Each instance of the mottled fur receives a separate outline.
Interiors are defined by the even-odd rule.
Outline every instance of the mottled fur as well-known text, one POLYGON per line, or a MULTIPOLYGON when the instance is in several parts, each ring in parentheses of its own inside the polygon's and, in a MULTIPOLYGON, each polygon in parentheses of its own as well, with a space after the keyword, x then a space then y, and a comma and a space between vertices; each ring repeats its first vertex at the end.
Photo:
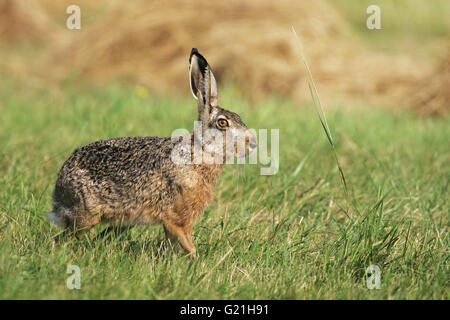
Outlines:
MULTIPOLYGON (((192 226, 195 220, 204 210, 214 197, 215 185, 222 168, 222 164, 176 164, 171 159, 172 150, 178 141, 169 137, 124 137, 98 141, 78 148, 73 153, 64 163, 58 175, 53 196, 53 210, 49 217, 55 222, 63 226, 66 233, 86 231, 101 222, 115 226, 128 227, 140 224, 163 224, 167 240, 178 240, 184 249, 195 256, 195 248, 191 235, 192 226)), ((191 89, 198 102, 199 119, 202 123, 203 129, 219 129, 216 122, 219 117, 229 120, 229 127, 248 130, 237 114, 220 108, 217 104, 217 86, 209 65, 196 49, 192 49, 190 60, 191 89)), ((246 142, 246 154, 256 146, 255 137, 246 142)), ((194 132, 184 138, 192 148, 194 144, 194 132)), ((236 154, 224 156, 243 156, 236 154)), ((219 130, 224 134, 226 130, 219 130)))

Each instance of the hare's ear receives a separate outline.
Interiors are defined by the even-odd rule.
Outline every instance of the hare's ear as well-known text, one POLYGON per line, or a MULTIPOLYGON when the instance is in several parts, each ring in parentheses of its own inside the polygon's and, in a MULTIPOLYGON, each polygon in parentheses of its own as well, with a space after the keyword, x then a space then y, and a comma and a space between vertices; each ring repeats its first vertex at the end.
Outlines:
POLYGON ((217 84, 215 78, 211 69, 208 63, 204 57, 200 54, 196 48, 192 48, 189 60, 190 65, 189 70, 191 91, 194 97, 199 101, 199 105, 206 106, 211 106, 215 107, 218 103, 217 88, 217 84))

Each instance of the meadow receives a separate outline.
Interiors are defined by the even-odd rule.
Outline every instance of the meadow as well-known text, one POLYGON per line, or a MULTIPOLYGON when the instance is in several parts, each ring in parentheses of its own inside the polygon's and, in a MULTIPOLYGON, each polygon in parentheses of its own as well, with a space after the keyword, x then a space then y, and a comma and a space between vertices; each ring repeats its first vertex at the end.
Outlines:
POLYGON ((192 129, 197 107, 192 97, 164 96, 149 92, 145 88, 111 83, 105 86, 65 84, 55 90, 41 89, 11 80, 1 79, 0 92, 0 299, 363 299, 449 299, 448 235, 449 217, 448 191, 450 171, 449 150, 450 123, 448 117, 422 118, 406 110, 394 113, 386 108, 365 102, 349 110, 344 103, 334 102, 326 106, 326 112, 340 162, 345 173, 349 189, 349 199, 345 195, 331 149, 312 105, 299 106, 289 100, 274 96, 253 104, 234 85, 226 85, 220 92, 220 105, 238 113, 250 128, 280 129, 279 171, 273 176, 260 176, 260 165, 226 165, 217 187, 216 199, 195 224, 193 236, 201 258, 193 261, 176 250, 170 251, 161 259, 155 259, 164 235, 161 226, 137 227, 123 235, 96 241, 94 236, 106 226, 97 226, 91 233, 53 248, 51 239, 61 231, 47 221, 46 216, 51 209, 51 197, 57 173, 63 162, 77 146, 107 137, 152 135, 169 136, 175 128, 192 129), (81 289, 69 290, 66 285, 68 265, 78 265, 81 271, 81 289), (366 268, 375 264, 381 269, 381 288, 368 290, 366 268))

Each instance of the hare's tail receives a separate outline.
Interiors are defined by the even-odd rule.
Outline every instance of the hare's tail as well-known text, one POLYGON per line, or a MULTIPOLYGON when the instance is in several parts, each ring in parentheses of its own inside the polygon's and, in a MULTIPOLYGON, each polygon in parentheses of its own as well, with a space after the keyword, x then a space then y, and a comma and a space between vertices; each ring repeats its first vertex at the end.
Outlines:
POLYGON ((60 227, 64 228, 65 226, 65 224, 62 218, 57 215, 54 211, 53 211, 49 213, 47 217, 49 221, 60 227))

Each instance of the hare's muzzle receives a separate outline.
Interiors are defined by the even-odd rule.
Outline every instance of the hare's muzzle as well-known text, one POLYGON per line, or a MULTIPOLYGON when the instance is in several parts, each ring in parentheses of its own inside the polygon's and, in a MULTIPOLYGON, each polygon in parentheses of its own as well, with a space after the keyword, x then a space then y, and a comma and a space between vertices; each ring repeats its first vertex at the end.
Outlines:
POLYGON ((257 139, 255 135, 249 130, 247 130, 246 133, 246 149, 248 150, 247 154, 249 154, 254 150, 256 149, 257 145, 257 139))

